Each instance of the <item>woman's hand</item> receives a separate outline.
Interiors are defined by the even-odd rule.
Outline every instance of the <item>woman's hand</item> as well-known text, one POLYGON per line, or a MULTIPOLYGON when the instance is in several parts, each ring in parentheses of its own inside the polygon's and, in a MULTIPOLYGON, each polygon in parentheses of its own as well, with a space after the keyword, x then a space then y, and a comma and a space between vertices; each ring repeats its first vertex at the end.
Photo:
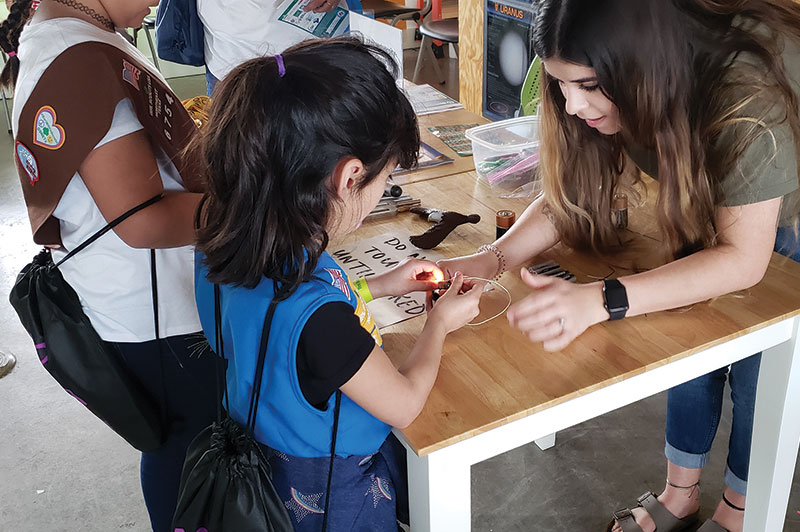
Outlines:
POLYGON ((440 260, 435 264, 444 272, 445 279, 449 279, 453 278, 456 272, 463 272, 465 276, 491 279, 497 274, 498 268, 498 261, 497 256, 490 252, 481 252, 476 254, 449 259, 440 260))
POLYGON ((338 6, 338 0, 312 0, 302 9, 307 12, 309 11, 320 12, 327 12, 338 6))
POLYGON ((425 325, 438 326, 445 334, 457 330, 471 321, 479 314, 479 303, 485 283, 465 283, 463 274, 456 272, 452 279, 451 285, 444 294, 440 296, 436 302, 428 312, 428 320, 425 325))
POLYGON ((383 273, 375 275, 366 280, 371 294, 375 299, 386 296, 398 296, 417 291, 429 291, 436 287, 437 282, 444 279, 441 271, 433 262, 416 259, 406 259, 397 266, 383 273))
POLYGON ((590 326, 608 319, 608 314, 604 307, 601 283, 577 284, 557 278, 533 274, 523 268, 521 272, 522 280, 535 291, 509 308, 507 316, 511 325, 519 329, 533 342, 543 342, 544 349, 548 351, 557 351, 563 349, 590 326))

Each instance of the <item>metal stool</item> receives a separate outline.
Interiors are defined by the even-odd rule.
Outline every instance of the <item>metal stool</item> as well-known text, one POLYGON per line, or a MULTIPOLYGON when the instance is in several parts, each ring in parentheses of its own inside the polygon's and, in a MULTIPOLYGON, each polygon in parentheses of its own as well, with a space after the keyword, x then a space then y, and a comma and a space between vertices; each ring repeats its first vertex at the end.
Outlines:
POLYGON ((138 43, 138 34, 139 30, 144 30, 151 53, 153 62, 157 70, 161 71, 151 32, 155 30, 155 17, 149 16, 144 18, 142 26, 133 30, 133 36, 134 44, 138 43))
POLYGON ((424 20, 420 28, 422 38, 412 82, 416 83, 422 63, 423 55, 428 55, 433 62, 435 71, 440 84, 444 84, 446 80, 438 64, 438 62, 431 48, 431 44, 433 40, 437 40, 447 43, 453 44, 456 52, 456 57, 458 57, 458 18, 450 18, 439 20, 432 20, 428 19, 424 20))
MULTIPOLYGON (((2 96, 3 103, 5 110, 8 132, 12 134, 12 127, 11 116, 9 108, 8 101, 6 94, 6 89, 0 89, 2 96)), ((0 69, 4 68, 5 64, 9 59, 9 58, 5 52, 0 51, 2 53, 3 65, 0 69)))

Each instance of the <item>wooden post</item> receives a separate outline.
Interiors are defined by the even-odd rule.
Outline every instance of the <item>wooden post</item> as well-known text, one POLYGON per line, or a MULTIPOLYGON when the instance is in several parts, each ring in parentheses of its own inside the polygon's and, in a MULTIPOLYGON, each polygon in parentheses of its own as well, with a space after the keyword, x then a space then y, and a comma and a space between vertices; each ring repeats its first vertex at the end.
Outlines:
POLYGON ((459 99, 466 109, 477 114, 481 114, 483 93, 484 33, 484 22, 485 0, 459 0, 459 99))

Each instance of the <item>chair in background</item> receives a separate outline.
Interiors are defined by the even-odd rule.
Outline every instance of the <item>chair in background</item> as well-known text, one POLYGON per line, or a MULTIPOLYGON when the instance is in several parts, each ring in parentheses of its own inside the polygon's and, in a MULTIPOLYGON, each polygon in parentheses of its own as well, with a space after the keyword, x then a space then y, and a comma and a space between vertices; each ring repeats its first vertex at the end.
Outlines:
MULTIPOLYGON (((5 111, 8 130, 9 133, 12 133, 12 127, 11 116, 8 102, 8 98, 6 94, 6 89, 0 89, 0 93, 2 93, 2 98, 3 104, 5 111)), ((0 72, 4 68, 5 64, 9 59, 6 53, 1 50, 0 49, 0 53, 2 53, 3 64, 0 68, 0 72)))
POLYGON ((424 0, 422 8, 414 8, 390 2, 386 0, 362 0, 362 9, 366 11, 372 11, 375 19, 388 19, 391 26, 396 26, 398 22, 405 20, 413 21, 419 25, 422 18, 426 16, 430 13, 432 6, 432 0, 424 0))
POLYGON ((138 33, 140 30, 144 30, 152 56, 152 60, 157 70, 160 71, 160 67, 157 53, 155 48, 152 34, 155 30, 155 25, 156 19, 152 15, 144 18, 142 26, 133 30, 133 44, 138 45, 138 33))
POLYGON ((431 47, 432 41, 436 40, 446 43, 453 44, 456 54, 458 58, 458 17, 438 20, 425 19, 420 27, 420 31, 422 38, 412 81, 416 83, 422 65, 423 57, 428 55, 433 64, 439 84, 444 84, 446 80, 431 47))
POLYGON ((520 116, 532 116, 537 114, 537 109, 541 96, 541 59, 536 55, 530 66, 522 85, 520 97, 520 116))

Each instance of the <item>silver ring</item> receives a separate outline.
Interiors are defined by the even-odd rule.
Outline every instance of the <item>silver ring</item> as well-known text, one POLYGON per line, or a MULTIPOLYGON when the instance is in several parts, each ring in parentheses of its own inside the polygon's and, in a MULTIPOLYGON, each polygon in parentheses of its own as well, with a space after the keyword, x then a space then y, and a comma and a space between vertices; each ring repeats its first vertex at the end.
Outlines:
POLYGON ((565 324, 565 317, 564 319, 563 317, 559 319, 560 332, 562 333, 564 332, 565 324))

